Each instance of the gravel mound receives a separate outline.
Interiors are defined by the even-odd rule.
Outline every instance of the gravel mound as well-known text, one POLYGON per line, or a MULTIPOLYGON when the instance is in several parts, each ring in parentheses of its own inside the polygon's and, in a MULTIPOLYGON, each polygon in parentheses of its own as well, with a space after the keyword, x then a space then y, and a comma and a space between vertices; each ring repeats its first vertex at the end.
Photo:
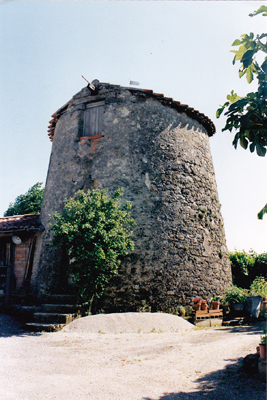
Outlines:
POLYGON ((191 329, 195 326, 181 317, 164 313, 146 313, 130 312, 128 313, 121 313, 105 314, 93 315, 81 318, 74 321, 63 328, 63 332, 97 333, 134 333, 163 332, 180 332, 191 329))

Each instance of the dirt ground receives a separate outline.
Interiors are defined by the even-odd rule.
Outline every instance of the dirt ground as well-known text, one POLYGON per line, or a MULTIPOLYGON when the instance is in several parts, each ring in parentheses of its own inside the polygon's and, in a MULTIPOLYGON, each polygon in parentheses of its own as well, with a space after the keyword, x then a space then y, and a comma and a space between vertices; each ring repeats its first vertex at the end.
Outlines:
POLYGON ((265 379, 259 375, 248 375, 240 370, 242 358, 251 353, 255 353, 265 322, 250 326, 223 328, 197 329, 186 321, 179 317, 165 314, 128 313, 93 316, 82 318, 71 323, 60 332, 35 334, 25 332, 15 320, 6 315, 0 315, 0 399, 7 400, 87 400, 199 400, 203 399, 214 400, 266 400, 265 379))

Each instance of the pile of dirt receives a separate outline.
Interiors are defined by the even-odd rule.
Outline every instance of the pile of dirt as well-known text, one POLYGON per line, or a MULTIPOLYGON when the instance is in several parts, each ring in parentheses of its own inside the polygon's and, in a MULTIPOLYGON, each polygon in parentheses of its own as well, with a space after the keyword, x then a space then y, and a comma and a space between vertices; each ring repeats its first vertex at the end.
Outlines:
POLYGON ((63 332, 97 333, 137 333, 144 332, 142 333, 151 332, 180 332, 191 329, 195 326, 181 317, 164 313, 148 313, 128 312, 130 313, 110 314, 103 314, 87 316, 76 320, 63 328, 63 332))

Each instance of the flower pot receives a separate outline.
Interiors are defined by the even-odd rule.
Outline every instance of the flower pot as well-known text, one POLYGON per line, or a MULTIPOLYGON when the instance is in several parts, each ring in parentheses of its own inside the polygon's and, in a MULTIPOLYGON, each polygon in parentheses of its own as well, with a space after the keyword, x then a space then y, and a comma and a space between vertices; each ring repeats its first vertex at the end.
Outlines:
POLYGON ((260 349, 260 357, 261 359, 265 359, 267 358, 266 349, 266 345, 261 344, 259 345, 260 349))
POLYGON ((201 304, 199 303, 194 303, 193 306, 195 310, 195 311, 199 311, 201 308, 201 304))
POLYGON ((220 307, 220 303, 216 301, 213 301, 212 304, 212 306, 214 310, 218 310, 220 307))
POLYGON ((204 300, 201 304, 201 310, 207 310, 207 302, 205 301, 204 300))
POLYGON ((261 296, 252 296, 247 298, 247 308, 249 313, 252 317, 257 318, 259 317, 261 301, 261 296))
POLYGON ((267 298, 262 298, 261 301, 261 305, 260 309, 264 311, 266 311, 267 309, 267 298))
POLYGON ((243 310, 244 306, 244 304, 242 303, 234 303, 230 305, 231 310, 235 311, 239 311, 243 310))
POLYGON ((228 311, 229 311, 229 304, 220 304, 221 309, 225 312, 228 311))

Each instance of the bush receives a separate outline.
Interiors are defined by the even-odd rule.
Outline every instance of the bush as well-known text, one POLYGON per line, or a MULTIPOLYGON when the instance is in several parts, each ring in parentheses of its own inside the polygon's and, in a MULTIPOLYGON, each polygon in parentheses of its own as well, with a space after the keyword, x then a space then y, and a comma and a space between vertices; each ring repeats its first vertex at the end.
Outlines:
POLYGON ((121 197, 123 193, 122 189, 117 190, 110 198, 107 191, 97 189, 86 193, 80 190, 76 193, 76 197, 69 199, 65 204, 62 213, 55 213, 51 223, 53 234, 52 244, 56 247, 64 249, 69 257, 69 266, 68 273, 72 275, 77 294, 77 300, 88 307, 91 314, 93 300, 102 296, 105 288, 112 277, 118 273, 118 267, 120 263, 119 257, 127 254, 134 246, 130 237, 132 233, 130 227, 134 225, 134 221, 130 216, 131 203, 127 202, 121 207, 121 197))
POLYGON ((234 285, 233 286, 225 290, 225 298, 226 302, 230 304, 241 303, 245 303, 245 302, 247 298, 247 291, 246 291, 242 288, 241 288, 234 285))
POLYGON ((255 278, 250 287, 250 293, 249 291, 250 296, 261 296, 262 298, 266 298, 267 296, 267 281, 263 278, 265 277, 260 276, 260 277, 255 278))

